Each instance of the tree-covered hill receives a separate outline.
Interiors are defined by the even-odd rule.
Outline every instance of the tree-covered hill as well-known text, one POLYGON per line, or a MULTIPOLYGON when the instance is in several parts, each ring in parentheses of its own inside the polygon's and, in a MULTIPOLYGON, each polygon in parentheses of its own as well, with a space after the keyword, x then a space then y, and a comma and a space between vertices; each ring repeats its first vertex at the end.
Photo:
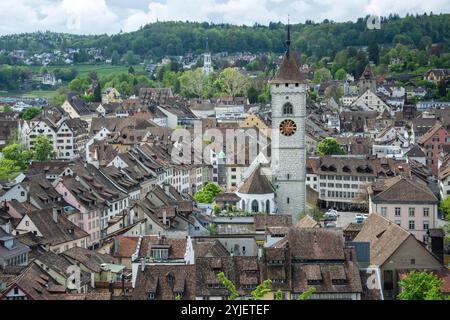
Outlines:
MULTIPOLYGON (((131 49, 143 58, 180 55, 203 52, 208 38, 210 51, 217 52, 226 51, 230 53, 246 51, 251 52, 273 52, 280 53, 284 51, 285 25, 281 23, 271 23, 267 26, 260 25, 248 26, 185 22, 158 22, 147 25, 136 32, 111 35, 84 36, 44 32, 4 36, 0 37, 0 50, 26 50, 28 54, 44 52, 50 50, 70 48, 102 48, 104 56, 111 56, 115 50, 120 54, 124 54, 131 49)), ((320 23, 310 21, 292 26, 292 47, 314 61, 327 57, 334 58, 336 53, 350 46, 368 46, 373 42, 386 47, 401 44, 423 50, 432 43, 440 43, 444 52, 448 52, 450 41, 450 14, 429 14, 401 17, 397 15, 382 18, 382 30, 368 30, 366 26, 366 18, 360 18, 355 22, 337 23, 326 20, 320 23)))

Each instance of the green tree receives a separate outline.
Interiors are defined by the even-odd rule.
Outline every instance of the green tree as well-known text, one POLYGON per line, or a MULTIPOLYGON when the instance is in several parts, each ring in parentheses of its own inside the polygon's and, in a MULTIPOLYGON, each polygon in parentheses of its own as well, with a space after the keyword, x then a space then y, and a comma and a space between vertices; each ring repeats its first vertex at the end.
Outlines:
POLYGON ((261 300, 266 294, 271 292, 271 289, 270 289, 272 282, 270 279, 266 279, 260 284, 251 292, 251 297, 252 295, 253 300, 261 300))
POLYGON ((202 203, 212 203, 214 199, 222 190, 216 183, 212 182, 210 183, 209 183, 200 190, 199 191, 195 193, 194 198, 197 202, 202 203))
POLYGON ((212 223, 209 223, 207 227, 206 228, 208 232, 209 235, 211 236, 215 236, 217 233, 217 225, 212 223))
POLYGON ((374 41, 373 41, 369 43, 368 50, 369 60, 373 62, 374 64, 378 65, 379 63, 380 57, 379 48, 378 44, 374 41))
POLYGON ((334 77, 335 80, 345 80, 347 77, 347 71, 346 73, 345 69, 341 68, 337 70, 334 77))
POLYGON ((42 135, 38 135, 35 140, 31 150, 33 154, 33 160, 40 162, 46 161, 51 159, 53 158, 55 154, 52 143, 51 142, 46 136, 42 135))
POLYGON ((441 201, 440 205, 440 209, 446 219, 446 220, 450 220, 450 196, 448 196, 443 200, 441 201))
POLYGON ((18 164, 15 161, 3 158, 1 159, 0 160, 0 180, 4 180, 2 181, 13 179, 22 172, 22 170, 18 164))
POLYGON ((320 142, 317 146, 317 150, 318 154, 322 156, 331 155, 345 155, 346 153, 345 151, 337 141, 335 138, 326 138, 320 142))
POLYGON ((56 94, 50 99, 49 104, 52 107, 59 107, 64 103, 68 96, 69 90, 68 88, 64 86, 57 89, 56 94))
POLYGON ((79 76, 73 80, 69 83, 69 89, 72 91, 79 93, 84 93, 89 89, 92 82, 92 80, 88 77, 83 76, 79 76))
POLYGON ((316 288, 314 287, 309 288, 307 291, 304 292, 300 295, 299 296, 297 300, 306 300, 316 292, 316 288))
POLYGON ((101 86, 100 83, 96 83, 98 84, 95 86, 93 97, 93 102, 101 102, 102 100, 101 86))
POLYGON ((233 282, 227 278, 223 272, 220 272, 217 276, 222 283, 225 287, 230 293, 229 300, 234 300, 239 297, 239 295, 233 282))
POLYGON ((406 278, 402 279, 399 283, 401 290, 400 294, 397 296, 401 300, 443 300, 443 297, 440 291, 442 285, 442 281, 438 277, 432 273, 423 271, 424 272, 413 271, 408 274, 406 278))
POLYGON ((124 55, 124 59, 128 66, 129 64, 130 66, 138 64, 140 60, 139 56, 135 54, 134 53, 132 50, 130 50, 124 55))
POLYGON ((31 120, 41 114, 41 108, 35 107, 34 107, 26 109, 21 115, 21 118, 25 120, 31 120))
POLYGON ((22 150, 18 144, 14 143, 7 146, 2 150, 3 158, 3 159, 8 160, 13 162, 15 167, 19 168, 21 170, 25 170, 27 167, 32 157, 31 152, 28 150, 22 150))
POLYGON ((274 300, 281 301, 283 299, 283 295, 281 290, 280 289, 275 292, 274 300))
POLYGON ((19 140, 18 129, 16 128, 14 128, 11 130, 6 142, 6 145, 17 144, 19 140))
POLYGON ((183 73, 179 78, 180 86, 180 90, 183 96, 188 97, 202 97, 206 96, 208 92, 207 87, 208 83, 207 82, 208 78, 207 77, 200 68, 193 70, 189 70, 183 73))
POLYGON ((258 98, 259 94, 258 90, 253 86, 250 86, 248 90, 247 91, 247 96, 251 104, 258 102, 258 98))
POLYGON ((331 79, 331 74, 330 70, 324 67, 323 68, 317 69, 314 73, 313 81, 316 85, 317 84, 328 81, 331 79))
POLYGON ((220 73, 219 78, 217 83, 220 88, 222 93, 226 94, 234 98, 234 97, 245 94, 249 85, 249 81, 247 77, 242 74, 237 68, 226 68, 220 73))
POLYGON ((438 93, 440 97, 446 97, 447 95, 447 84, 445 80, 444 79, 440 81, 438 85, 438 93))
POLYGON ((117 50, 114 50, 111 57, 111 64, 114 65, 118 65, 120 62, 120 56, 117 50))

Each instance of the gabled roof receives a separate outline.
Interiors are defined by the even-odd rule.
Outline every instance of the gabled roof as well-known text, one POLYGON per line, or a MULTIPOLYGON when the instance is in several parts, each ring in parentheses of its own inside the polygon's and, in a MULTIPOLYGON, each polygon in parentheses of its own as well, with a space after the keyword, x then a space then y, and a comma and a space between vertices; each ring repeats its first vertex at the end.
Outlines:
POLYGON ((344 247, 344 238, 341 230, 334 230, 323 228, 290 228, 287 238, 292 257, 298 259, 327 260, 345 260, 344 247))
POLYGON ((275 76, 271 81, 271 83, 304 83, 304 75, 300 71, 300 69, 293 55, 286 53, 280 66, 275 76))
POLYGON ((260 166, 245 180, 245 181, 241 187, 238 190, 239 193, 248 194, 269 194, 274 193, 273 187, 268 180, 266 176, 262 175, 260 166))
POLYGON ((383 191, 375 196, 372 201, 376 203, 390 202, 391 203, 438 203, 438 200, 431 190, 425 185, 423 185, 417 181, 413 181, 412 179, 401 178, 392 185, 387 185, 387 188, 383 191))
POLYGON ((216 239, 204 239, 198 238, 193 241, 193 246, 196 258, 201 257, 227 257, 231 255, 222 243, 216 239))
POLYGON ((405 155, 408 157, 425 157, 426 155, 424 151, 419 147, 421 146, 416 145, 408 151, 405 155))
POLYGON ((43 236, 43 243, 48 243, 52 245, 55 245, 80 239, 88 236, 88 234, 70 221, 62 214, 58 214, 57 223, 53 219, 53 214, 52 207, 48 209, 39 210, 28 213, 28 216, 32 221, 39 231, 43 236))
POLYGON ((95 251, 79 247, 74 247, 63 252, 62 255, 69 259, 71 261, 76 261, 82 264, 87 268, 94 272, 98 273, 102 271, 101 265, 104 263, 116 264, 118 263, 117 259, 111 256, 106 254, 102 254, 95 251))
POLYGON ((300 228, 311 228, 320 227, 320 224, 316 221, 310 216, 309 215, 305 215, 302 219, 301 218, 295 226, 295 227, 300 228))
POLYGON ((182 298, 188 300, 194 300, 196 295, 196 286, 196 267, 193 265, 149 265, 151 266, 146 266, 143 272, 139 269, 137 272, 136 285, 133 291, 132 298, 134 300, 148 300, 148 294, 150 293, 154 294, 154 298, 158 300, 174 300, 178 294, 182 294, 182 298))
POLYGON ((361 230, 355 238, 354 242, 370 242, 370 263, 381 267, 397 250, 406 240, 409 237, 413 237, 413 235, 401 227, 378 214, 373 213, 366 219, 361 230))
POLYGON ((442 125, 440 122, 436 122, 431 129, 430 129, 423 135, 419 141, 419 144, 423 144, 430 140, 442 127, 442 125))
POLYGON ((371 68, 369 64, 367 65, 366 65, 365 69, 362 74, 360 78, 360 80, 370 80, 374 79, 374 76, 371 68))
MULTIPOLYGON (((38 266, 34 263, 31 263, 17 278, 13 280, 8 288, 3 291, 3 294, 5 294, 14 288, 18 288, 26 294, 27 299, 36 300, 51 300, 51 295, 52 288, 59 287, 58 283, 51 278, 38 266)), ((2 294, 0 294, 0 300, 2 300, 2 294)))

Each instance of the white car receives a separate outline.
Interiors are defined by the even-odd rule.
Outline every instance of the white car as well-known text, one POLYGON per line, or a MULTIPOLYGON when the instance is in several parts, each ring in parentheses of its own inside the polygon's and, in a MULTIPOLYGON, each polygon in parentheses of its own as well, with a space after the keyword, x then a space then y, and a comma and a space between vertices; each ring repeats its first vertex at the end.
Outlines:
POLYGON ((339 215, 337 211, 335 210, 329 209, 331 210, 328 210, 325 214, 325 215, 338 217, 339 215))

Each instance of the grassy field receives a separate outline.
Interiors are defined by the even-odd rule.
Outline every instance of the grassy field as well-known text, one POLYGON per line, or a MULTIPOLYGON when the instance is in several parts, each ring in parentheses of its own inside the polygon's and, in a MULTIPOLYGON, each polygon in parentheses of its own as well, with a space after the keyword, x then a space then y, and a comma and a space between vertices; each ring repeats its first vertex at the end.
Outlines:
MULTIPOLYGON (((51 71, 58 68, 69 68, 73 67, 77 69, 79 74, 84 76, 88 74, 93 71, 97 72, 97 73, 100 78, 111 74, 118 73, 128 73, 129 66, 115 66, 107 64, 81 64, 77 65, 71 66, 66 65, 58 66, 47 66, 47 70, 51 71)), ((144 72, 144 65, 135 65, 133 67, 136 72, 144 72)), ((38 74, 42 67, 40 66, 31 66, 30 68, 34 73, 38 74)))
POLYGON ((0 92, 0 96, 3 97, 25 97, 30 98, 28 97, 35 98, 43 98, 50 99, 56 94, 56 90, 52 91, 48 91, 36 90, 35 91, 17 92, 0 92))
MULTIPOLYGON (((68 66, 70 65, 52 66, 45 67, 50 71, 59 68, 68 68, 73 67, 78 70, 78 74, 83 76, 87 76, 90 72, 95 71, 100 78, 113 74, 128 73, 129 66, 115 66, 107 64, 78 64, 80 65, 68 66)), ((43 98, 50 99, 56 94, 56 90, 45 91, 39 90, 33 90, 35 91, 19 92, 0 92, 0 97, 22 97, 43 98)), ((30 68, 34 74, 33 77, 37 80, 42 66, 30 66, 30 68)), ((135 72, 144 72, 144 67, 142 64, 133 66, 135 72)))

